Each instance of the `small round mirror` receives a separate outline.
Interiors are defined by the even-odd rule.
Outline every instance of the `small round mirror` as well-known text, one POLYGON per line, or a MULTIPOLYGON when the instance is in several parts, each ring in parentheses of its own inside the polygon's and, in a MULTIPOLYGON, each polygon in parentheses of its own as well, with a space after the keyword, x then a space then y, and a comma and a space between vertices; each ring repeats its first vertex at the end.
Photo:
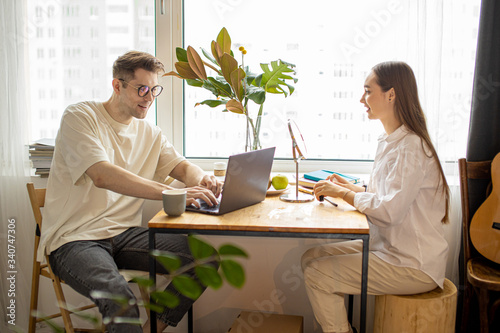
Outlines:
POLYGON ((288 126, 291 138, 295 149, 298 155, 297 157, 295 151, 293 152, 294 158, 294 160, 299 160, 306 159, 307 149, 302 135, 297 125, 294 120, 289 120, 288 122, 288 126))

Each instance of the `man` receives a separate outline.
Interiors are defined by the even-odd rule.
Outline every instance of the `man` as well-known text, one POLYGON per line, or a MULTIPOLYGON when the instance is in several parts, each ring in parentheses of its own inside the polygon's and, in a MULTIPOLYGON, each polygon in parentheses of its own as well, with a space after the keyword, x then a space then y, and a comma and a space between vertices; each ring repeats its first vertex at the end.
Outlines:
MULTIPOLYGON (((84 102, 69 106, 64 112, 56 141, 54 157, 48 181, 41 244, 38 255, 39 261, 47 253, 53 271, 76 291, 92 299, 98 306, 103 317, 111 317, 117 313, 119 306, 111 300, 93 299, 89 293, 94 290, 100 290, 135 298, 128 285, 117 269, 148 270, 148 233, 146 228, 140 228, 144 199, 162 200, 162 190, 170 188, 163 183, 168 175, 185 183, 187 188, 187 205, 200 205, 195 199, 202 199, 210 205, 216 204, 222 185, 212 176, 208 176, 198 167, 185 160, 164 137, 159 128, 143 120, 155 98, 161 93, 162 87, 158 85, 158 75, 165 69, 158 59, 147 53, 131 51, 118 58, 113 65, 112 95, 107 102, 84 102)), ((157 239, 157 249, 171 252, 179 256, 185 265, 193 260, 185 236, 161 234, 157 239)), ((175 327, 194 301, 180 295, 181 303, 174 309, 167 309, 159 316, 158 331, 162 331, 168 324, 175 327)), ((139 326, 121 324, 110 324, 107 329, 111 332, 143 332, 139 326)), ((119 316, 139 318, 139 310, 136 306, 119 316)), ((148 330, 148 322, 143 329, 148 330)))

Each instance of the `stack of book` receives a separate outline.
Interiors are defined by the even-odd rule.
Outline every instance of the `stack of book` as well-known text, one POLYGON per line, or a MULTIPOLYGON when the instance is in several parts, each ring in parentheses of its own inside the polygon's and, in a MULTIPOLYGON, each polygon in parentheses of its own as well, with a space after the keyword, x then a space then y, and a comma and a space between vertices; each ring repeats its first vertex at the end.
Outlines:
POLYGON ((35 174, 43 177, 47 177, 50 171, 54 151, 55 139, 41 139, 29 145, 29 159, 31 160, 33 168, 35 168, 35 174))
POLYGON ((303 177, 299 178, 298 182, 299 186, 299 190, 306 193, 313 194, 313 188, 316 183, 321 180, 325 180, 329 176, 336 174, 353 183, 356 184, 360 182, 360 178, 351 175, 341 174, 337 172, 326 170, 318 170, 311 172, 305 173, 303 177))

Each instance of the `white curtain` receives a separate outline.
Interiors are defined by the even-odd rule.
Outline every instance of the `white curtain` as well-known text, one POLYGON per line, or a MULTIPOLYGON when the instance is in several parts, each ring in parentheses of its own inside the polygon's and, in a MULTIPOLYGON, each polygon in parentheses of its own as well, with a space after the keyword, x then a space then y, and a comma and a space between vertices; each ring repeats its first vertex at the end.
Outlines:
POLYGON ((418 0, 409 2, 407 15, 408 29, 402 33, 400 42, 406 44, 407 50, 406 58, 414 70, 417 78, 422 106, 426 115, 430 134, 440 157, 449 183, 451 195, 450 224, 445 226, 445 233, 450 248, 446 275, 458 288, 459 284, 459 256, 461 241, 461 208, 457 159, 465 156, 470 111, 474 65, 475 45, 477 38, 478 11, 480 6, 480 0, 467 1, 461 0, 418 0), (477 15, 477 20, 462 24, 461 15, 470 15, 471 11, 477 15))
POLYGON ((0 1, 0 156, 0 237, 1 241, 0 258, 0 306, 1 310, 0 331, 5 332, 12 330, 27 332, 31 280, 31 268, 33 252, 34 230, 34 222, 26 191, 26 183, 29 179, 29 165, 27 147, 27 131, 29 124, 27 105, 29 91, 26 84, 27 67, 27 44, 29 35, 27 30, 25 10, 25 1, 0 1))

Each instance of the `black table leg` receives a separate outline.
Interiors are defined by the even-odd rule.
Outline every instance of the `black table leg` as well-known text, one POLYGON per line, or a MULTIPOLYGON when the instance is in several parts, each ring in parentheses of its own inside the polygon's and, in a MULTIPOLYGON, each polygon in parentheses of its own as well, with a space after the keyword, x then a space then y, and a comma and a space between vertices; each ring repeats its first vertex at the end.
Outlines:
MULTIPOLYGON (((156 261, 154 257, 150 255, 149 261, 149 265, 150 279, 152 279, 154 283, 153 286, 153 291, 156 287, 156 261)), ((157 325, 156 312, 152 310, 150 310, 150 332, 156 332, 157 330, 157 325)), ((155 242, 155 233, 154 229, 149 228, 149 249, 150 253, 154 250, 156 245, 155 242)), ((150 295, 150 303, 153 303, 153 300, 150 295)))
POLYGON ((191 307, 188 311, 188 333, 193 333, 193 328, 194 330, 193 323, 193 306, 191 306, 191 307))

